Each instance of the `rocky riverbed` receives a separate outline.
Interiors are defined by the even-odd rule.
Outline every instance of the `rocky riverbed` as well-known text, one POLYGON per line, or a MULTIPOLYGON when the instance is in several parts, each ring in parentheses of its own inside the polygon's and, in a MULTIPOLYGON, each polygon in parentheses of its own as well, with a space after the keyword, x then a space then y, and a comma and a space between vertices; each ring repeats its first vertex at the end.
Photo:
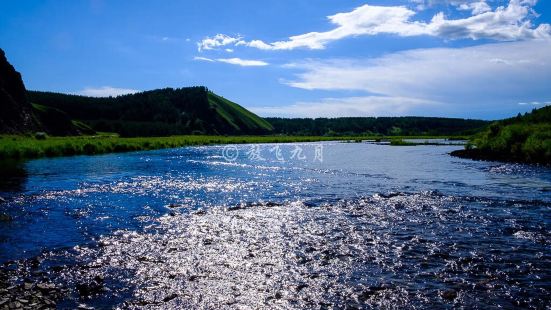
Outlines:
POLYGON ((59 286, 51 282, 50 277, 46 272, 40 270, 40 264, 37 259, 25 261, 8 263, 3 265, 0 269, 0 309, 55 309, 57 305, 56 301, 63 297, 67 291, 63 289, 59 286))

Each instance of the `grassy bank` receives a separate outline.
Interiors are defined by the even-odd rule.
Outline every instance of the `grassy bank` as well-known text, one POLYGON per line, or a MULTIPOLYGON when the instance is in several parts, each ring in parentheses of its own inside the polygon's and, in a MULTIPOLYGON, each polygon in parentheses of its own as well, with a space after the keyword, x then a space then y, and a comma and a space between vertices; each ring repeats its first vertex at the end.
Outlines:
POLYGON ((1 136, 0 141, 0 158, 31 158, 44 157, 67 156, 83 154, 90 155, 107 153, 170 148, 185 146, 219 144, 257 143, 280 142, 294 142, 328 140, 330 138, 318 137, 282 137, 260 136, 200 136, 196 135, 182 136, 130 138, 123 138, 113 135, 100 135, 94 136, 54 137, 40 138, 24 136, 1 136))
MULTIPOLYGON (((55 137, 11 136, 5 135, 0 137, 0 159, 7 159, 49 157, 79 155, 83 154, 90 155, 107 153, 170 148, 185 146, 223 144, 268 143, 281 143, 304 142, 339 140, 355 141, 359 142, 368 139, 379 139, 383 137, 337 137, 315 136, 207 136, 199 135, 156 137, 123 138, 110 134, 102 134, 93 136, 55 137)), ((435 137, 406 137, 409 138, 437 138, 435 137)), ((395 139, 400 139, 405 137, 391 137, 395 139)))

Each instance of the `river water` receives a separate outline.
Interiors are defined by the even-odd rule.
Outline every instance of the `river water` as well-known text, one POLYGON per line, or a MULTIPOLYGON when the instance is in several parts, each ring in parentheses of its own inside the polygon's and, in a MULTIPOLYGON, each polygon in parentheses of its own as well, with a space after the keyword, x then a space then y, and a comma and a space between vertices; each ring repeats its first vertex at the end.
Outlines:
POLYGON ((453 308, 459 306, 481 308, 517 307, 550 308, 551 301, 551 169, 543 167, 475 161, 451 157, 448 153, 462 146, 395 146, 360 143, 323 142, 317 143, 190 147, 155 151, 33 160, 3 168, 0 194, 6 201, 0 205, 4 220, 0 222, 0 261, 6 269, 13 268, 9 281, 16 283, 40 275, 66 289, 58 307, 92 306, 102 308, 341 308, 453 308))

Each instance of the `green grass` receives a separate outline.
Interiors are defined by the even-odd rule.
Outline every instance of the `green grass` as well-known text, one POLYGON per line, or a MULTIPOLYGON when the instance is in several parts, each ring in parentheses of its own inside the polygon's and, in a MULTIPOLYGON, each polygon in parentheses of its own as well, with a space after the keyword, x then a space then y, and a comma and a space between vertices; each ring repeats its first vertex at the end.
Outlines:
POLYGON ((261 118, 248 110, 237 104, 213 93, 209 92, 207 96, 210 105, 214 107, 219 114, 233 127, 237 130, 245 129, 252 130, 255 128, 259 128, 268 131, 274 130, 273 129, 272 125, 262 118, 261 118))
MULTIPOLYGON (((358 141, 378 138, 382 137, 337 137, 315 136, 211 136, 197 135, 157 137, 122 138, 110 133, 101 133, 94 136, 48 137, 18 136, 4 135, 0 136, 0 159, 28 159, 32 158, 80 155, 90 155, 107 153, 149 150, 187 146, 201 145, 224 144, 267 143, 284 143, 340 140, 349 141, 358 141)), ((410 138, 429 138, 427 137, 406 137, 410 138)), ((399 139, 404 137, 392 137, 399 139)))
MULTIPOLYGON (((460 145, 464 145, 461 143, 452 143, 454 142, 448 143, 442 143, 432 142, 428 140, 435 139, 439 139, 437 138, 429 138, 425 137, 419 138, 415 138, 407 137, 407 139, 421 139, 419 140, 425 139, 425 141, 413 142, 409 141, 405 141, 404 138, 398 138, 392 137, 390 141, 390 145, 395 146, 417 146, 422 145, 439 146, 460 145)), ((445 138, 450 141, 454 141, 469 140, 469 138, 465 137, 451 137, 449 138, 445 138)))
POLYGON ((415 146, 419 144, 420 143, 417 143, 407 142, 402 139, 391 139, 390 144, 390 145, 395 146, 415 146))

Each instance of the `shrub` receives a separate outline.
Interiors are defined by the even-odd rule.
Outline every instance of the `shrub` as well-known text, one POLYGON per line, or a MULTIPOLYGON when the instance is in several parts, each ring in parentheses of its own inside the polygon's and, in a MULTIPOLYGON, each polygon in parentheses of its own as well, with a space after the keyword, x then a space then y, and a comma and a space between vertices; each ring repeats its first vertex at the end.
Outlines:
POLYGON ((86 143, 83 147, 83 152, 86 154, 90 155, 95 154, 97 149, 96 145, 90 143, 86 143))
POLYGON ((47 134, 44 132, 38 132, 34 134, 35 138, 35 139, 40 140, 45 140, 47 138, 47 134))

